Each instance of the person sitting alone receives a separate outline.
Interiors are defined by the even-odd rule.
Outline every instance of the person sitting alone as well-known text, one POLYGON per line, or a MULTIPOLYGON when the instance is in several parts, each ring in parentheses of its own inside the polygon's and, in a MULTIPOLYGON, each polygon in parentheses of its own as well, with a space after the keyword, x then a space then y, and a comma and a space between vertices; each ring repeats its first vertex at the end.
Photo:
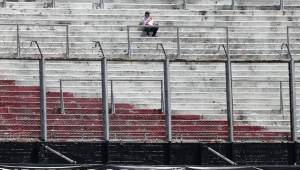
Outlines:
POLYGON ((150 12, 148 11, 146 11, 144 16, 143 21, 142 23, 144 27, 143 26, 143 31, 146 32, 147 35, 150 36, 150 32, 152 32, 152 36, 155 37, 156 37, 157 32, 159 28, 158 25, 154 24, 154 20, 151 16, 150 18, 150 12))

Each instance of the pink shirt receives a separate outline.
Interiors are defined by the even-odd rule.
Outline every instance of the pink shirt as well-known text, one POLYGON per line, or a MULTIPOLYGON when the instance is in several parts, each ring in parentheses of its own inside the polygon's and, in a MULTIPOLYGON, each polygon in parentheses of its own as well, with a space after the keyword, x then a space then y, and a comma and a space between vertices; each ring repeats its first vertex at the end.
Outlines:
POLYGON ((154 24, 154 20, 150 17, 146 18, 145 16, 144 19, 144 25, 146 25, 153 26, 154 24))

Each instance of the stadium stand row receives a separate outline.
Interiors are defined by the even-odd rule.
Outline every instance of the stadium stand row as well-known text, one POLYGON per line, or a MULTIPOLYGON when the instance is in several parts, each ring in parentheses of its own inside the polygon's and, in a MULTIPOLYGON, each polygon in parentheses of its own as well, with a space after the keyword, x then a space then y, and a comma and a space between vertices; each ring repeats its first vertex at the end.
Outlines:
MULTIPOLYGON (((146 1, 130 0, 116 0, 104 1, 104 9, 99 9, 98 1, 56 0, 54 9, 51 2, 39 1, 7 1, 6 8, 0 9, 0 54, 2 58, 40 56, 36 47, 30 47, 30 40, 38 41, 46 58, 56 57, 85 58, 98 58, 100 54, 93 41, 100 41, 107 58, 128 59, 128 26, 136 26, 142 18, 144 11, 150 9, 157 23, 161 26, 158 37, 144 37, 136 27, 130 27, 131 59, 164 59, 163 53, 157 49, 157 43, 163 43, 169 57, 173 59, 208 60, 225 59, 225 52, 217 50, 220 45, 226 44, 226 29, 217 27, 228 27, 230 55, 233 59, 262 60, 288 59, 286 49, 281 49, 282 44, 287 42, 287 26, 294 26, 290 31, 290 47, 294 58, 298 60, 299 34, 299 13, 296 1, 284 1, 284 9, 280 10, 280 1, 236 1, 232 11, 232 1, 224 0, 209 1, 205 0, 186 0, 186 6, 183 1, 157 0, 146 1), (20 39, 20 52, 17 51, 17 39, 20 39), (69 42, 69 52, 67 46, 69 42)), ((287 141, 290 137, 289 97, 288 80, 288 63, 234 63, 232 67, 233 71, 233 82, 235 139, 239 141, 287 141)), ((171 65, 171 89, 173 133, 174 141, 227 141, 225 67, 224 63, 174 62, 171 65)), ((48 61, 46 65, 49 139, 61 141, 70 140, 102 140, 101 95, 101 84, 97 82, 70 82, 64 84, 66 113, 59 113, 59 79, 100 79, 100 62, 48 61)), ((39 117, 38 61, 5 60, 1 59, 0 66, 1 129, 0 134, 2 140, 37 140, 40 131, 39 117)), ((110 115, 111 139, 116 140, 142 141, 149 140, 158 142, 165 140, 165 118, 161 110, 161 86, 159 82, 116 82, 114 84, 114 94, 116 106, 116 113, 110 115)), ((132 79, 163 80, 163 64, 156 62, 130 62, 110 61, 108 65, 108 79, 132 79)), ((300 72, 297 63, 296 76, 300 72)))

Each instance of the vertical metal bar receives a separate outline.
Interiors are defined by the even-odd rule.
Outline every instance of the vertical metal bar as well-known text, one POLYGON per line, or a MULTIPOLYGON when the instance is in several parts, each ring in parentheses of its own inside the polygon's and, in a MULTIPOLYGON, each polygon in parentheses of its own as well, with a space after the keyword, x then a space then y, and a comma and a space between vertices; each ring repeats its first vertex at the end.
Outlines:
POLYGON ((103 9, 104 9, 104 0, 100 0, 100 8, 103 9))
POLYGON ((295 80, 295 63, 292 55, 290 49, 290 27, 287 27, 287 48, 290 59, 288 66, 289 70, 289 85, 290 111, 290 116, 291 140, 292 142, 296 142, 297 140, 296 132, 297 128, 296 121, 296 99, 295 80))
POLYGON ((128 40, 128 56, 130 60, 131 58, 132 53, 131 48, 131 44, 130 31, 130 26, 127 26, 127 34, 128 38, 127 36, 128 40))
POLYGON ((170 87, 170 62, 168 58, 166 58, 164 62, 164 92, 165 98, 164 96, 165 101, 165 105, 164 110, 165 108, 165 114, 166 128, 167 140, 169 143, 172 142, 172 132, 171 115, 171 104, 170 87))
POLYGON ((177 26, 177 54, 178 58, 181 58, 181 51, 180 38, 180 27, 177 26))
POLYGON ((284 10, 284 0, 280 0, 280 10, 284 10))
POLYGON ((296 137, 296 102, 296 98, 295 81, 295 64, 294 59, 290 56, 291 58, 289 62, 289 86, 290 104, 290 111, 291 135, 291 140, 294 142, 296 142, 297 138, 296 137))
POLYGON ((4 0, 3 1, 3 8, 6 8, 6 2, 8 1, 4 0))
POLYGON ((230 54, 229 43, 229 28, 227 27, 226 31, 227 47, 226 52, 227 50, 227 60, 225 65, 226 73, 226 91, 227 109, 227 113, 228 131, 228 142, 234 142, 234 135, 233 116, 233 103, 232 84, 232 67, 230 54))
POLYGON ((290 43, 290 28, 291 27, 287 26, 287 43, 288 49, 289 51, 290 43))
POLYGON ((186 0, 183 0, 183 9, 187 9, 187 4, 186 0))
POLYGON ((17 26, 17 57, 20 57, 21 55, 20 39, 20 27, 18 23, 17 26))
POLYGON ((66 25, 66 58, 68 58, 70 54, 70 50, 69 37, 69 25, 66 25))
POLYGON ((115 114, 115 110, 114 95, 114 89, 113 91, 114 87, 113 84, 113 80, 110 80, 111 86, 111 113, 114 114, 115 114))
POLYGON ((164 93, 164 82, 162 79, 160 82, 161 86, 160 84, 161 88, 161 112, 164 113, 165 113, 165 108, 164 110, 165 106, 164 93))
POLYGON ((102 100, 103 118, 103 126, 104 138, 105 142, 109 142, 109 113, 108 98, 107 77, 107 60, 104 56, 101 61, 101 68, 102 86, 102 100))
POLYGON ((233 11, 235 8, 235 0, 232 0, 232 2, 231 7, 233 11))
POLYGON ((283 92, 282 81, 280 81, 280 112, 282 116, 284 115, 284 111, 283 98, 283 92))
POLYGON ((39 61, 39 70, 40 88, 40 110, 41 114, 40 114, 41 132, 41 140, 44 142, 48 141, 47 140, 47 114, 46 97, 46 92, 45 75, 45 60, 43 56, 44 55, 41 55, 41 59, 39 61))
POLYGON ((55 8, 56 7, 55 0, 52 0, 52 8, 55 8))
POLYGON ((61 113, 65 114, 63 113, 65 113, 64 102, 63 86, 63 80, 60 80, 60 103, 61 113))

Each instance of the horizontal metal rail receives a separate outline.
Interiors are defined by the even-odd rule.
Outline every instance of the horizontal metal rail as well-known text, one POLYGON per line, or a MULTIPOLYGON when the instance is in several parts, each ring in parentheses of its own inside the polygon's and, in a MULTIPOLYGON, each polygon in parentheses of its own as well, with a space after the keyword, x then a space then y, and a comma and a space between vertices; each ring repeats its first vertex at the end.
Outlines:
MULTIPOLYGON (((129 79, 111 79, 107 81, 109 81, 111 86, 111 111, 113 115, 115 112, 115 104, 114 97, 113 82, 160 82, 161 92, 161 111, 164 112, 164 95, 163 84, 163 80, 155 79, 150 80, 148 79, 141 79, 137 80, 129 79)), ((60 79, 59 83, 60 85, 59 90, 60 88, 60 105, 61 113, 65 113, 64 95, 63 86, 63 82, 76 82, 74 81, 81 82, 100 82, 103 80, 99 79, 60 79)))
POLYGON ((0 26, 16 26, 17 48, 17 57, 20 58, 21 56, 21 51, 20 29, 21 26, 31 26, 48 27, 53 27, 51 26, 58 27, 65 27, 66 31, 66 48, 65 57, 68 58, 69 56, 70 47, 69 38, 69 25, 65 24, 0 24, 0 26))
MULTIPOLYGON (((175 28, 176 30, 176 34, 177 52, 177 57, 180 58, 181 58, 181 53, 180 36, 180 28, 209 28, 224 29, 224 35, 227 31, 228 32, 229 27, 223 27, 205 26, 169 26, 163 25, 165 26, 159 26, 157 27, 164 28, 175 28)), ((128 25, 127 27, 127 31, 128 49, 128 58, 131 59, 132 57, 132 44, 131 37, 130 28, 146 28, 150 26, 140 25, 128 25)), ((227 38, 228 40, 228 37, 227 38)))
MULTIPOLYGON (((284 4, 284 0, 279 0, 279 5, 280 9, 279 7, 280 10, 284 10, 285 5, 284 4)), ((235 0, 232 0, 231 5, 231 9, 234 10, 235 10, 235 5, 236 7, 235 3, 236 5, 235 0)))
MULTIPOLYGON (((288 63, 290 59, 274 59, 270 60, 266 59, 261 60, 243 59, 231 59, 232 64, 233 63, 288 63)), ((193 59, 170 59, 170 62, 183 62, 202 63, 224 63, 228 60, 224 59, 205 59, 201 60, 193 59)), ((106 60, 111 61, 122 62, 164 62, 164 59, 138 59, 118 58, 109 58, 106 60)), ((53 57, 51 58, 45 58, 45 60, 50 61, 101 61, 101 58, 71 58, 73 57, 67 58, 53 57)), ((24 57, 20 58, 16 57, 0 57, 0 60, 27 60, 38 61, 39 59, 35 57, 24 57)), ((295 63, 300 63, 300 60, 295 60, 295 63)))
POLYGON ((4 24, 0 23, 1 26, 17 26, 15 25, 24 26, 68 26, 68 24, 4 24))

